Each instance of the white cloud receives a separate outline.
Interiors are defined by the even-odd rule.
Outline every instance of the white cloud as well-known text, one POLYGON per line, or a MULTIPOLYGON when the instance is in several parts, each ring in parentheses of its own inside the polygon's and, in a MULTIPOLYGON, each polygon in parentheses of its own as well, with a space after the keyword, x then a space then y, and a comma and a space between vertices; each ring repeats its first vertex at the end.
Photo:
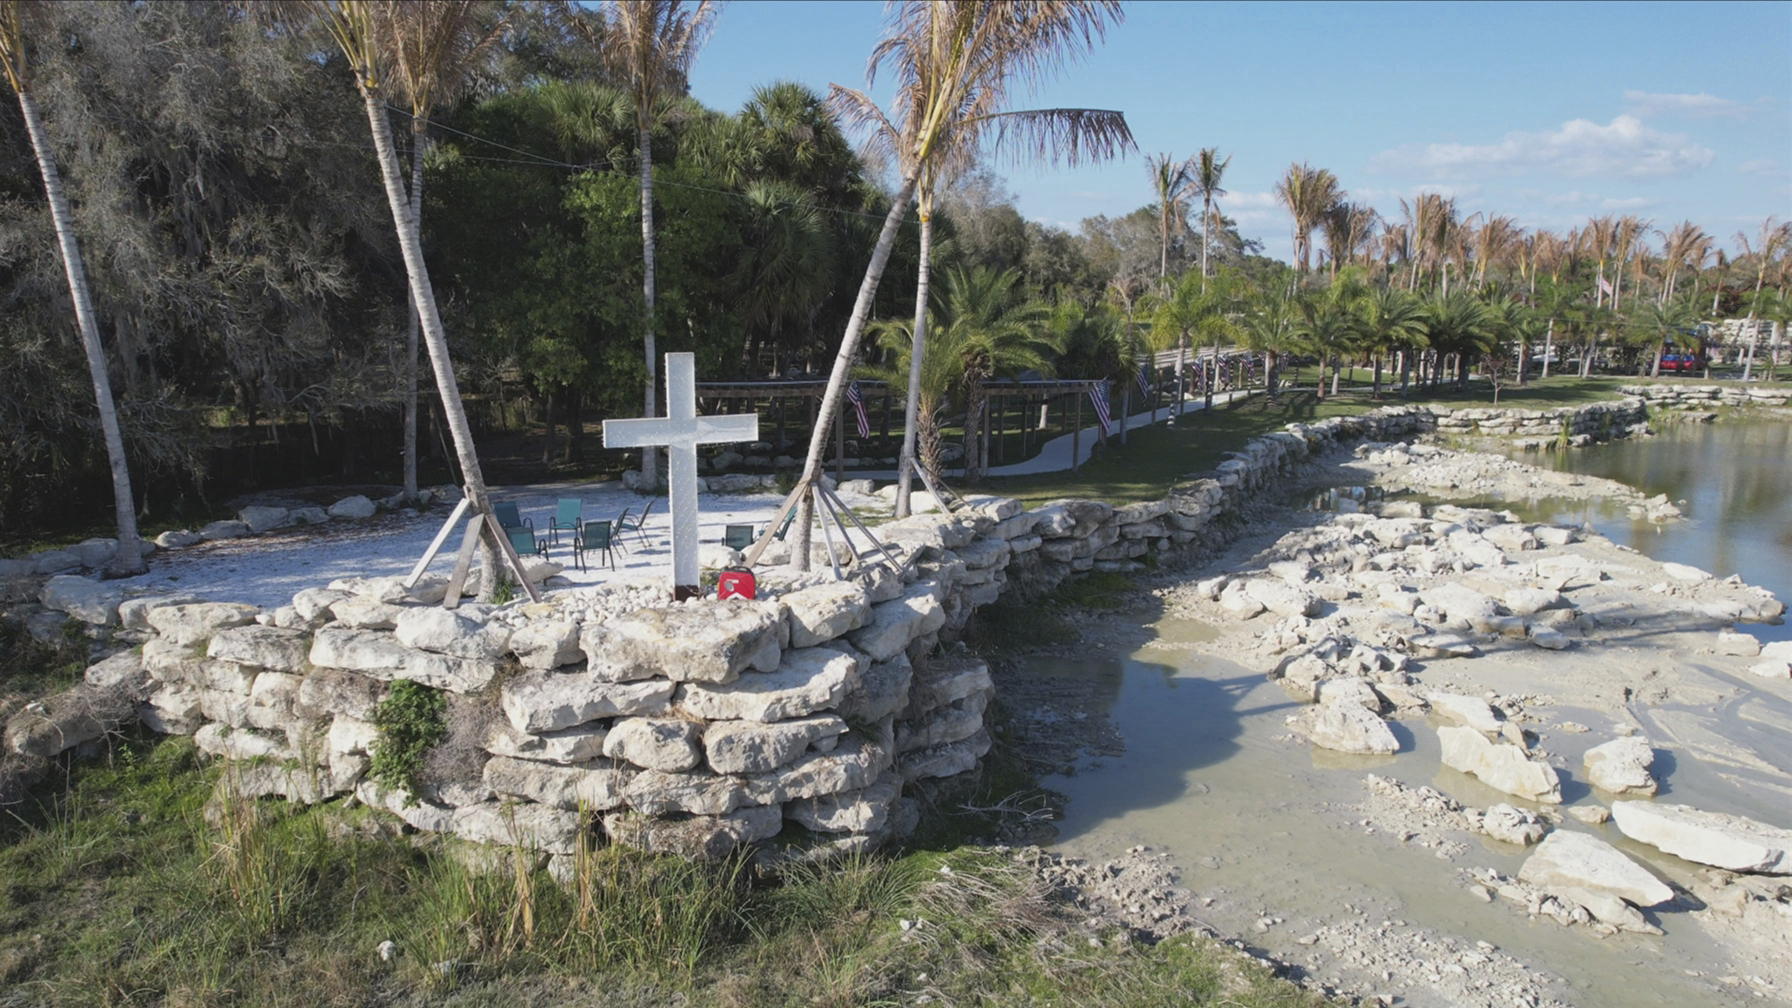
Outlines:
POLYGON ((1627 198, 1605 198, 1600 201, 1601 208, 1611 210, 1637 210, 1661 205, 1661 200, 1642 197, 1629 197, 1627 198))
POLYGON ((1378 170, 1417 170, 1449 175, 1525 172, 1572 176, 1616 176, 1634 178, 1656 178, 1686 175, 1711 165, 1715 153, 1684 136, 1654 130, 1632 115, 1618 115, 1606 126, 1584 119, 1569 120, 1556 130, 1537 133, 1513 130, 1497 143, 1482 145, 1440 143, 1407 145, 1377 154, 1370 163, 1378 170))
POLYGON ((1748 108, 1741 103, 1717 97, 1708 93, 1687 94, 1650 93, 1637 90, 1627 90, 1622 94, 1631 114, 1644 118, 1663 114, 1696 117, 1728 117, 1741 118, 1749 112, 1748 108))
POLYGON ((1769 177, 1783 176, 1787 174, 1786 168, 1778 162, 1770 159, 1758 159, 1745 162, 1738 167, 1738 171, 1749 174, 1757 174, 1769 177))
POLYGON ((1258 208, 1275 207, 1280 205, 1279 200, 1273 192, 1231 192, 1224 196, 1216 198, 1218 203, 1227 208, 1237 208, 1254 207, 1258 208))

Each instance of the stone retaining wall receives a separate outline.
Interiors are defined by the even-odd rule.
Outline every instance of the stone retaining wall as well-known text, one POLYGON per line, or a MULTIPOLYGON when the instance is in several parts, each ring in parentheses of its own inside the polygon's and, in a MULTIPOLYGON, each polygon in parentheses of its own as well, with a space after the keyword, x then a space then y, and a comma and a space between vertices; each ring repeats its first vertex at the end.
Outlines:
MULTIPOLYGON (((563 857, 593 821, 614 842, 708 858, 803 827, 802 842, 863 849, 911 827, 917 814, 904 785, 969 772, 992 744, 982 718, 994 691, 985 665, 953 643, 976 609, 1001 599, 1032 600, 1078 573, 1178 566, 1227 541, 1240 513, 1308 461, 1345 442, 1393 440, 1458 424, 1461 413, 1479 430, 1498 428, 1512 411, 1458 411, 1441 417, 1426 408, 1398 406, 1286 428, 1253 440, 1201 479, 1177 486, 1165 499, 1116 508, 1098 501, 1061 500, 1029 510, 1008 498, 981 498, 957 513, 920 515, 877 527, 903 565, 865 567, 845 579, 767 570, 761 599, 664 604, 634 588, 583 588, 555 592, 542 602, 442 609, 440 579, 407 590, 394 578, 346 580, 301 592, 278 610, 165 597, 98 603, 73 615, 99 625, 117 620, 114 640, 142 643, 89 668, 86 683, 12 719, 5 732, 8 751, 40 760, 103 734, 134 715, 156 731, 193 734, 200 748, 232 761, 221 790, 312 803, 350 795, 426 830, 563 857), (375 709, 401 678, 439 689, 448 696, 448 738, 433 751, 415 797, 368 779, 375 709)), ((1619 427, 1641 408, 1627 403, 1569 411, 1567 423, 1619 427)))
POLYGON ((1748 386, 1739 383, 1699 385, 1665 383, 1620 386, 1623 395, 1641 398, 1653 406, 1672 409, 1693 410, 1707 410, 1720 405, 1770 405, 1785 406, 1792 402, 1792 389, 1748 386))

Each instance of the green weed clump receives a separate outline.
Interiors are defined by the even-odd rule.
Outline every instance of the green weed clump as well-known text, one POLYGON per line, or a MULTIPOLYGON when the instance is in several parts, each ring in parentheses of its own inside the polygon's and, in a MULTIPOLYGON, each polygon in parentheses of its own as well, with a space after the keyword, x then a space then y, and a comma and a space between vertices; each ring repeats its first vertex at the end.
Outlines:
POLYGON ((445 737, 447 701, 443 693, 413 681, 401 680, 394 683, 388 695, 373 712, 372 722, 379 731, 372 753, 368 776, 388 788, 403 790, 409 796, 408 801, 414 802, 425 753, 445 737))

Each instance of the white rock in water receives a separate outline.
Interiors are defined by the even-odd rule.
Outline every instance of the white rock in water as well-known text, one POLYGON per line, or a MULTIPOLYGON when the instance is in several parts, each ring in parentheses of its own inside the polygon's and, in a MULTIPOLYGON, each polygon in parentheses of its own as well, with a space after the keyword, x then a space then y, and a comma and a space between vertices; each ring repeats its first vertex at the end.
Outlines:
POLYGON ((1792 832, 1739 816, 1703 811, 1686 806, 1629 801, 1613 803, 1613 818, 1625 835, 1684 859, 1733 871, 1792 876, 1792 832))
POLYGON ((1586 833, 1557 831, 1547 837, 1520 869, 1519 879, 1537 886, 1577 886, 1614 895, 1638 906, 1653 906, 1674 898, 1673 890, 1608 843, 1586 833))
POLYGON ((1632 736, 1615 739, 1590 749, 1585 753, 1584 764, 1589 782, 1595 786, 1614 794, 1633 794, 1654 795, 1657 790, 1657 783, 1650 772, 1653 761, 1653 751, 1648 742, 1640 737, 1632 736))
POLYGON ((1564 650, 1571 646, 1572 642, 1570 638, 1561 632, 1550 627, 1539 625, 1531 625, 1529 629, 1529 639, 1533 645, 1550 650, 1564 650))
POLYGON ((1752 657, 1761 653, 1761 645, 1758 639, 1747 633, 1728 630, 1718 632, 1716 647, 1718 654, 1745 657, 1752 657))
POLYGON ((1524 751, 1515 745, 1491 743, 1485 736, 1471 728, 1445 726, 1438 728, 1443 764, 1472 775, 1494 788, 1535 801, 1556 804, 1561 802, 1560 783, 1556 771, 1547 764, 1530 760, 1524 751))
POLYGON ((1546 828, 1534 813, 1514 807, 1508 804, 1501 803, 1490 806, 1482 816, 1482 831, 1494 839, 1523 846, 1528 846, 1537 842, 1545 836, 1546 828))
POLYGON ((1666 562, 1662 564, 1662 571, 1668 576, 1677 580, 1692 582, 1700 582, 1712 580, 1713 575, 1703 570, 1687 565, 1671 562, 1666 562))
POLYGON ((1425 695, 1426 702, 1438 713, 1461 725, 1489 734, 1500 733, 1502 721, 1487 702, 1477 697, 1441 692, 1430 692, 1425 695))
POLYGON ((1775 678, 1782 679, 1792 677, 1792 662, 1781 660, 1771 660, 1751 665, 1749 671, 1754 675, 1765 678, 1775 678))
POLYGON ((1347 701, 1324 704, 1317 708, 1309 736, 1315 745, 1335 751, 1360 754, 1392 754, 1399 750, 1398 742, 1385 722, 1377 715, 1359 703, 1347 701))
POLYGON ((1587 910, 1594 918, 1623 930, 1651 934, 1662 934, 1661 929, 1649 924, 1640 912, 1617 896, 1579 886, 1552 886, 1545 891, 1559 900, 1571 901, 1587 910))

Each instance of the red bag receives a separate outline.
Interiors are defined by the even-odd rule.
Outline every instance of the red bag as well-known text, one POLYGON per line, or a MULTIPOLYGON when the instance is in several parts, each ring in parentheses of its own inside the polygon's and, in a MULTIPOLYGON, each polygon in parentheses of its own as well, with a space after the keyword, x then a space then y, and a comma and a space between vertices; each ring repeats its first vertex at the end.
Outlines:
POLYGON ((730 567, 722 570, 718 576, 716 596, 718 600, 739 597, 751 600, 756 599, 756 578, 749 568, 742 567, 730 567))

